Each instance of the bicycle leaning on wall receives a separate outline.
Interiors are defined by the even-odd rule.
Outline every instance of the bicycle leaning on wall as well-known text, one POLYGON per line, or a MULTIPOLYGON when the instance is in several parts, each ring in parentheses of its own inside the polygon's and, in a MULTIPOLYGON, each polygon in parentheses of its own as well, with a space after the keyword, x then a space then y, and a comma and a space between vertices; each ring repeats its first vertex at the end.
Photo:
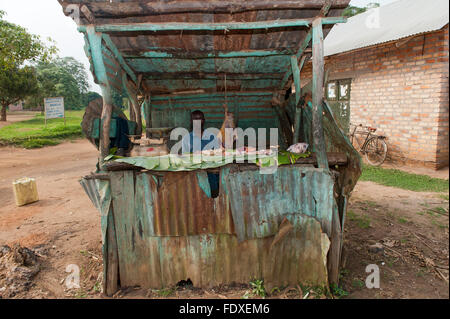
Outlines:
POLYGON ((385 139, 387 137, 374 134, 377 129, 372 127, 366 126, 361 125, 363 124, 356 125, 350 124, 350 136, 351 142, 357 151, 364 155, 368 163, 373 166, 379 166, 384 163, 387 155, 388 148, 385 139), (363 144, 359 142, 363 140, 363 144))

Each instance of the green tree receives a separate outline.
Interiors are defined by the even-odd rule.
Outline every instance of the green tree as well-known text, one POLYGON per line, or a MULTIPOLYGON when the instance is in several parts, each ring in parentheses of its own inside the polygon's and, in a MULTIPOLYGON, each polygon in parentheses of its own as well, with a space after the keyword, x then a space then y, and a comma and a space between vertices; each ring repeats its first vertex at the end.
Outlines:
POLYGON ((38 89, 37 79, 35 74, 35 70, 31 67, 27 66, 26 67, 13 69, 10 68, 0 71, 0 100, 1 112, 0 121, 6 121, 6 111, 8 106, 16 103, 28 96, 36 93, 38 89))
MULTIPOLYGON (((5 12, 0 10, 0 69, 5 69, 9 68, 13 69, 23 65, 26 62, 32 62, 40 60, 45 60, 51 57, 57 51, 56 47, 52 44, 48 46, 42 42, 39 36, 28 33, 26 29, 3 19, 5 12)), ((49 38, 48 41, 53 42, 49 38)))
POLYGON ((47 46, 41 41, 40 37, 29 33, 23 27, 10 23, 3 19, 5 12, 0 10, 0 100, 1 112, 0 121, 6 121, 6 112, 8 105, 15 103, 36 92, 37 87, 36 76, 32 67, 23 65, 41 60, 44 61, 49 59, 57 51, 54 45, 47 46))
POLYGON ((343 11, 342 16, 347 17, 351 17, 359 14, 365 12, 370 9, 379 7, 381 5, 378 3, 370 3, 363 7, 349 6, 343 11))
POLYGON ((60 96, 64 97, 65 105, 66 109, 81 109, 86 106, 87 97, 89 86, 87 74, 83 64, 71 57, 57 58, 49 62, 40 62, 36 64, 37 77, 38 81, 38 92, 29 98, 26 104, 32 106, 41 106, 45 97, 56 97, 60 96))

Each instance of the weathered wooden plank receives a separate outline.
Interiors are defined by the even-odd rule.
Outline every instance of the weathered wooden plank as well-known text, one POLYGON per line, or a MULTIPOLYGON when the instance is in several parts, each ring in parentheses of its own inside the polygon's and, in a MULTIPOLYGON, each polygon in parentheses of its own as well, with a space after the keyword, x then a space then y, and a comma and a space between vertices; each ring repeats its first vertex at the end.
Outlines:
MULTIPOLYGON (((179 13, 236 13, 263 10, 283 10, 318 9, 322 8, 327 2, 327 0, 305 0, 301 1, 295 0, 246 0, 248 1, 236 0, 206 1, 176 1, 172 0, 167 2, 136 2, 111 3, 109 2, 90 2, 89 6, 96 17, 117 17, 155 15, 179 13)), ((348 0, 334 0, 332 4, 334 9, 343 9, 347 7, 348 0)))
POLYGON ((313 146, 314 150, 317 154, 319 168, 328 168, 325 140, 323 126, 323 112, 322 108, 324 89, 324 57, 323 34, 321 21, 321 18, 314 20, 312 29, 313 33, 313 69, 312 92, 312 99, 313 109, 312 116, 313 146))
POLYGON ((291 56, 291 65, 294 82, 295 88, 296 106, 299 104, 301 96, 300 74, 300 69, 298 63, 297 57, 295 56, 291 56))
POLYGON ((107 296, 111 296, 117 292, 119 283, 119 262, 117 242, 114 221, 114 217, 113 208, 111 208, 107 218, 108 218, 108 226, 107 230, 105 248, 106 258, 104 268, 104 274, 103 291, 107 296))
POLYGON ((284 73, 227 73, 219 72, 215 73, 199 72, 146 72, 142 73, 145 79, 168 80, 173 79, 204 79, 219 80, 223 80, 226 74, 228 80, 250 80, 273 79, 281 79, 284 73))
POLYGON ((123 50, 123 54, 124 58, 150 58, 155 59, 162 58, 191 59, 214 58, 231 58, 254 57, 262 57, 282 55, 289 55, 293 54, 293 51, 288 49, 282 49, 278 50, 255 50, 233 51, 218 51, 214 52, 196 51, 166 50, 168 51, 147 51, 127 50, 123 50))
POLYGON ((136 280, 136 241, 137 229, 135 219, 135 199, 134 171, 123 171, 121 172, 115 172, 111 173, 111 186, 114 214, 114 218, 117 242, 119 261, 119 274, 121 281, 138 284, 136 280))
MULTIPOLYGON (((294 73, 294 79, 296 83, 296 95, 295 114, 294 125, 293 144, 295 144, 299 142, 300 136, 301 114, 302 110, 299 106, 300 99, 302 94, 301 89, 301 82, 300 73, 303 67, 304 63, 306 59, 306 56, 303 56, 300 62, 300 66, 298 68, 298 75, 294 73)), ((292 62, 296 64, 298 62, 297 61, 296 57, 293 57, 292 62)))
MULTIPOLYGON (((309 45, 311 41, 312 37, 312 30, 310 30, 307 34, 305 38, 300 46, 296 55, 298 60, 302 56, 304 51, 309 45)), ((289 78, 291 77, 292 73, 292 68, 288 68, 287 72, 285 74, 281 83, 280 89, 283 90, 289 82, 289 78)))
MULTIPOLYGON (((273 20, 266 21, 244 22, 209 23, 183 23, 179 22, 165 23, 138 23, 116 24, 99 24, 94 27, 97 32, 113 33, 116 32, 143 32, 174 31, 188 30, 193 31, 219 31, 242 30, 255 30, 292 27, 309 27, 314 20, 309 18, 307 19, 295 19, 273 20)), ((325 24, 331 24, 342 23, 346 21, 346 18, 340 17, 334 17, 332 18, 323 18, 322 23, 325 24)), ((87 26, 81 26, 77 29, 82 32, 85 32, 87 26)))
POLYGON ((80 10, 84 15, 89 22, 89 23, 94 24, 95 22, 95 17, 94 15, 86 5, 82 5, 80 8, 80 10))
POLYGON ((135 135, 141 135, 142 133, 142 114, 140 106, 137 95, 138 93, 136 88, 133 84, 133 83, 129 81, 126 75, 127 74, 123 74, 123 86, 131 103, 130 111, 132 107, 133 112, 135 119, 135 121, 137 124, 135 135))
POLYGON ((341 224, 339 218, 338 208, 334 206, 333 213, 331 236, 330 240, 331 242, 330 249, 328 255, 327 265, 328 271, 328 279, 330 284, 339 284, 339 270, 341 253, 342 243, 342 231, 341 224))
POLYGON ((111 51, 114 55, 124 70, 131 78, 136 84, 137 82, 137 77, 133 70, 128 65, 125 61, 122 55, 117 48, 111 39, 108 34, 103 34, 102 36, 107 46, 111 51))
MULTIPOLYGON (((189 100, 193 99, 198 100, 216 98, 218 97, 223 98, 224 94, 222 93, 215 93, 205 94, 201 93, 199 94, 180 94, 160 95, 156 95, 152 97, 152 101, 171 100, 189 100)), ((227 92, 228 99, 235 97, 259 96, 264 97, 269 97, 273 95, 273 92, 267 91, 250 91, 246 92, 240 91, 231 91, 227 92)))
POLYGON ((110 139, 109 135, 112 115, 113 107, 112 91, 108 79, 106 68, 103 60, 102 47, 102 34, 95 32, 94 26, 88 26, 86 30, 88 40, 92 59, 92 63, 94 67, 94 72, 102 91, 103 99, 103 105, 101 118, 103 123, 102 132, 100 140, 100 164, 103 165, 103 160, 109 153, 110 139))

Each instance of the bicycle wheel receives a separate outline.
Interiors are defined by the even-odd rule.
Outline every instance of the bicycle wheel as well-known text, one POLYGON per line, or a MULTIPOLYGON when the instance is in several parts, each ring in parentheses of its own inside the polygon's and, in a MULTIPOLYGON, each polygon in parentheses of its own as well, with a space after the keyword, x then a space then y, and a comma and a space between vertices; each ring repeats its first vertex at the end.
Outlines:
POLYGON ((365 149, 365 155, 366 159, 370 165, 375 166, 379 166, 385 161, 387 154, 387 145, 383 138, 377 137, 371 137, 366 144, 365 149))

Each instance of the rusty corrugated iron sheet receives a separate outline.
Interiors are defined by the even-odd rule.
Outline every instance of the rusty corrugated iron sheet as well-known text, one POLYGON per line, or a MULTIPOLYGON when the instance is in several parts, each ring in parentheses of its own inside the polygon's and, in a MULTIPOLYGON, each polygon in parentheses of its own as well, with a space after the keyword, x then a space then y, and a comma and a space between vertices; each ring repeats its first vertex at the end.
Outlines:
MULTIPOLYGON (((274 242, 275 236, 258 239, 249 240, 239 243, 236 236, 224 234, 217 234, 177 237, 147 237, 143 235, 136 235, 131 244, 131 238, 126 236, 124 232, 117 232, 119 259, 120 282, 123 288, 138 285, 145 288, 159 288, 172 286, 183 280, 191 279, 195 287, 211 288, 222 284, 241 283, 247 283, 257 278, 264 280, 266 289, 300 283, 325 286, 327 282, 327 272, 323 256, 327 254, 328 246, 322 249, 323 238, 320 225, 315 219, 306 216, 301 218, 299 222, 290 233, 283 237, 278 242, 274 242)), ((121 227, 131 228, 135 225, 125 220, 121 227)))
MULTIPOLYGON (((318 215, 317 208, 311 213, 303 208, 313 204, 309 202, 298 209, 291 209, 289 200, 284 200, 278 208, 274 209, 274 205, 267 196, 259 197, 256 193, 244 194, 237 192, 230 185, 242 182, 241 176, 258 183, 266 183, 264 192, 271 193, 278 187, 284 192, 299 193, 299 197, 305 199, 308 184, 318 187, 327 180, 326 174, 320 170, 304 167, 281 167, 272 179, 262 176, 257 169, 237 174, 228 166, 221 170, 221 193, 217 199, 209 198, 204 186, 205 178, 199 178, 199 172, 170 172, 158 176, 148 172, 123 171, 109 173, 110 181, 82 180, 82 184, 90 197, 102 209, 102 230, 106 228, 107 214, 112 214, 114 222, 121 287, 138 285, 150 288, 159 288, 174 285, 182 280, 191 279, 196 287, 210 287, 228 283, 246 283, 256 278, 263 278, 267 287, 286 285, 302 282, 317 285, 324 285, 327 281, 326 256, 329 248, 328 235, 322 231, 322 222, 328 218, 328 213, 322 212, 318 215), (279 230, 285 216, 292 229, 286 232, 279 230), (232 212, 237 201, 242 201, 248 208, 232 212), (251 231, 244 235, 245 240, 240 240, 237 235, 242 229, 251 231), (300 182, 296 178, 305 178, 305 185, 298 187, 292 185, 300 182), (112 198, 110 207, 107 203, 108 198, 112 198), (260 218, 268 220, 262 224, 260 218)), ((247 183, 239 184, 239 189, 246 189, 247 183)), ((275 199, 281 193, 275 191, 275 199)), ((327 209, 320 206, 319 210, 327 209)))
POLYGON ((136 227, 126 230, 129 236, 136 236, 138 233, 148 237, 157 236, 185 236, 207 234, 235 234, 234 227, 228 199, 225 194, 216 199, 209 197, 199 184, 199 173, 175 172, 166 173, 159 177, 150 173, 136 173, 132 171, 111 172, 111 187, 115 218, 119 224, 126 221, 122 218, 132 218, 136 227), (131 211, 134 215, 130 216, 131 211))
POLYGON ((225 179, 227 192, 229 196, 237 235, 240 241, 248 239, 268 237, 276 233, 280 224, 284 217, 288 218, 293 224, 297 224, 299 216, 311 216, 320 222, 324 231, 331 236, 331 226, 333 209, 336 204, 333 193, 333 187, 334 183, 329 172, 322 169, 290 166, 282 166, 273 174, 261 174, 257 171, 240 171, 230 172, 225 179))

